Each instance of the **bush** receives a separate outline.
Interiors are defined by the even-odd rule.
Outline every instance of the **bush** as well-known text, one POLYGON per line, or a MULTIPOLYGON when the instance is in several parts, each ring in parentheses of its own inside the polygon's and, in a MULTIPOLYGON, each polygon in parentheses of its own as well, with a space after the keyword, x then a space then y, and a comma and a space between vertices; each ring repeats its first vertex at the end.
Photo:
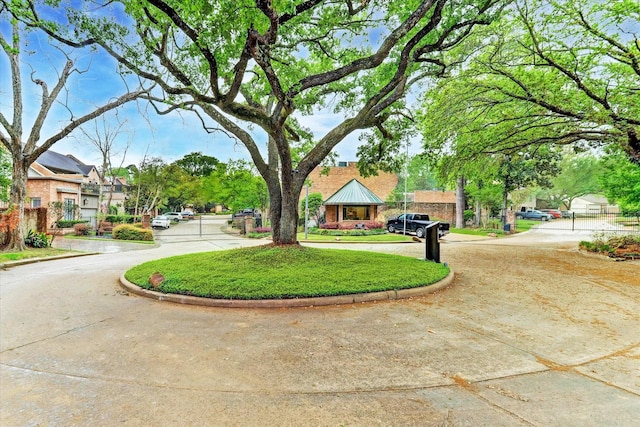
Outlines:
POLYGON ((127 224, 122 224, 114 227, 112 235, 114 239, 121 240, 153 241, 153 235, 152 230, 148 229, 141 229, 133 225, 127 224))
POLYGON ((24 241, 27 246, 35 248, 45 248, 51 246, 51 239, 46 234, 42 232, 40 233, 34 230, 29 230, 29 231, 24 241))
POLYGON ((85 224, 89 221, 83 220, 59 220, 55 223, 58 228, 70 228, 75 227, 76 224, 81 224, 85 223, 85 224))
POLYGON ((466 209, 468 210, 464 210, 463 217, 464 215, 464 222, 466 223, 473 220, 475 216, 475 212, 472 210, 466 209))
POLYGON ((132 224, 140 221, 139 216, 128 215, 124 214, 120 215, 112 215, 110 214, 105 216, 104 220, 113 224, 132 224))
POLYGON ((594 241, 581 241, 579 244, 579 248, 587 251, 609 255, 614 255, 619 250, 640 246, 640 235, 608 235, 605 233, 594 233, 594 241))
POLYGON ((322 229, 329 230, 335 230, 339 228, 339 223, 335 222, 327 222, 325 223, 320 225, 321 230, 322 229))
POLYGON ((78 223, 73 226, 74 230, 74 235, 79 236, 84 236, 88 235, 91 228, 87 223, 83 222, 84 223, 78 223))
MULTIPOLYGON (((342 228, 338 229, 332 228, 325 228, 321 226, 320 228, 313 227, 308 230, 308 233, 311 234, 329 236, 365 236, 386 234, 386 230, 383 228, 368 228, 365 222, 366 229, 342 228)), ((375 225, 379 223, 371 223, 375 225)))

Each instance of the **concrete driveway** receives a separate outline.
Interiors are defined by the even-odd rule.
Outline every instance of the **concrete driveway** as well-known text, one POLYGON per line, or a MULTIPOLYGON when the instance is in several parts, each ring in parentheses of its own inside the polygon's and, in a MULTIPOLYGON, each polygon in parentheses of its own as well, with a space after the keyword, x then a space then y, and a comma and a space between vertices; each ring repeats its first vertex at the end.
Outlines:
MULTIPOLYGON (((409 300, 338 306, 264 310, 187 307, 128 295, 117 285, 120 273, 145 260, 191 252, 225 249, 258 242, 220 234, 199 240, 166 236, 160 245, 16 267, 0 272, 0 426, 209 426, 460 426, 635 426, 640 424, 640 264, 585 256, 574 249, 580 234, 554 239, 541 231, 498 240, 458 241, 452 236, 442 247, 442 258, 458 273, 453 286, 440 292, 409 300)), ((421 244, 351 245, 359 250, 376 250, 420 257, 424 250, 421 244)))

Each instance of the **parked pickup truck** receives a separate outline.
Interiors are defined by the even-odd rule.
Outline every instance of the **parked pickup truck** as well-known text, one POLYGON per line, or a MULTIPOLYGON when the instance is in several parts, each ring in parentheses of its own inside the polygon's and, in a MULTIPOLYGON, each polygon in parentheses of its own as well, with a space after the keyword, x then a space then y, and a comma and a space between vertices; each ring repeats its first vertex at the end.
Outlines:
POLYGON ((255 215, 255 210, 250 208, 245 209, 232 214, 232 219, 238 219, 250 217, 254 217, 255 215))
POLYGON ((528 210, 524 211, 516 212, 516 219, 525 219, 547 221, 553 218, 552 215, 538 210, 528 210))
MULTIPOLYGON (((426 227, 434 222, 430 220, 429 215, 420 213, 406 213, 394 218, 389 219, 386 225, 388 232, 392 233, 399 232, 414 232, 418 238, 423 238, 426 234, 426 227), (406 219, 406 230, 404 230, 405 224, 405 217, 406 219)), ((450 227, 450 223, 440 222, 438 225, 438 237, 441 237, 449 233, 450 227)))

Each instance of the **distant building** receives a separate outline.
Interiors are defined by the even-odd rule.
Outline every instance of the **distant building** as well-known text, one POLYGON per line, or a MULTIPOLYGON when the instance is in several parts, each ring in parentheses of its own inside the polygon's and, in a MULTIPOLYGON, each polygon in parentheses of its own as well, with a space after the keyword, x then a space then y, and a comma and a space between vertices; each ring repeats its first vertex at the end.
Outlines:
POLYGON ((590 214, 613 213, 619 213, 620 211, 619 206, 609 204, 607 198, 601 195, 589 194, 574 199, 571 203, 571 211, 577 214, 590 214))
POLYGON ((326 222, 355 223, 366 221, 374 221, 378 214, 378 210, 385 202, 354 178, 327 199, 324 203, 325 208, 326 222))
MULTIPOLYGON (((398 183, 398 175, 386 172, 381 172, 376 176, 362 177, 357 168, 357 162, 339 162, 338 166, 328 167, 328 173, 322 173, 325 168, 319 166, 309 174, 308 179, 310 182, 309 193, 321 193, 323 200, 326 200, 340 189, 351 180, 356 179, 364 186, 383 201, 387 200, 388 196, 393 192, 398 183)), ((305 191, 302 190, 300 200, 305 197, 305 191)))

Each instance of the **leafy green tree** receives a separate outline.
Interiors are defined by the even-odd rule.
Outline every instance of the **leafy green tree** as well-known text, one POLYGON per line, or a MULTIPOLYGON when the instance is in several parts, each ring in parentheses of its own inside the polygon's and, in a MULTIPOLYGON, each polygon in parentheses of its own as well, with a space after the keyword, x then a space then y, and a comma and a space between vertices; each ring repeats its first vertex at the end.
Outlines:
POLYGON ((220 163, 214 172, 204 179, 203 186, 203 190, 206 198, 228 207, 234 211, 247 208, 259 208, 264 211, 268 204, 268 196, 264 180, 260 178, 246 161, 239 160, 230 162, 226 164, 220 163))
POLYGON ((321 209, 323 202, 322 193, 309 193, 307 202, 307 198, 303 198, 300 202, 300 217, 305 219, 305 209, 308 205, 308 218, 315 220, 316 224, 319 224, 320 209, 321 209))
MULTIPOLYGON (((93 41, 72 36, 72 42, 75 47, 73 53, 61 46, 53 40, 42 44, 28 44, 27 39, 35 18, 34 11, 27 2, 14 2, 0 1, 0 21, 4 24, 0 28, 0 49, 5 56, 0 71, 2 84, 0 91, 3 95, 3 101, 0 105, 0 142, 10 154, 12 166, 12 178, 9 203, 18 211, 18 226, 10 228, 8 242, 5 249, 19 251, 26 249, 21 225, 24 221, 24 208, 29 167, 44 152, 82 125, 143 95, 147 91, 140 87, 134 91, 126 87, 123 93, 87 110, 83 102, 73 102, 79 97, 70 95, 74 93, 70 86, 75 77, 89 71, 88 66, 80 64, 73 56, 90 55, 90 50, 82 48, 91 45, 93 41), (25 123, 31 111, 25 111, 25 97, 35 88, 39 93, 39 102, 33 123, 25 123), (51 116, 55 116, 56 107, 61 107, 68 116, 68 121, 46 120, 51 116), (22 71, 25 64, 31 68, 29 79, 22 79, 27 75, 22 71), (47 81, 51 71, 56 77, 47 81), (49 129, 48 136, 42 133, 49 129)), ((48 25, 47 30, 50 34, 57 28, 53 25, 48 25)))
POLYGON ((176 185, 176 178, 179 173, 184 173, 181 169, 174 165, 168 165, 160 158, 144 158, 138 167, 132 168, 134 173, 134 178, 126 204, 127 208, 133 210, 135 214, 150 214, 157 210, 166 210, 169 206, 169 195, 174 194, 174 188, 176 185))
POLYGON ((454 135, 474 135, 473 143, 465 146, 465 155, 472 156, 481 153, 514 152, 528 146, 549 144, 604 145, 620 147, 633 161, 640 162, 640 103, 636 102, 637 90, 640 85, 640 42, 637 23, 640 16, 640 2, 627 0, 604 2, 597 0, 516 0, 510 10, 500 21, 478 33, 456 52, 462 64, 458 72, 452 74, 431 91, 425 102, 428 117, 432 119, 430 135, 441 145, 454 135))
POLYGON ((172 182, 167 187, 164 193, 167 200, 167 208, 172 211, 181 211, 185 205, 202 205, 201 200, 202 187, 200 178, 192 176, 174 163, 168 166, 172 173, 172 182))
POLYGON ((600 193, 601 189, 600 178, 602 174, 602 161, 590 152, 578 153, 574 153, 565 151, 559 166, 561 170, 559 174, 552 179, 552 187, 540 193, 540 197, 547 199, 550 203, 550 207, 558 208, 564 205, 567 209, 571 209, 571 205, 574 199, 588 194, 600 193))
POLYGON ((404 103, 407 92, 427 79, 439 75, 445 66, 440 55, 459 43, 477 26, 489 23, 502 9, 507 0, 425 0, 408 2, 404 0, 327 1, 313 0, 240 0, 229 2, 166 0, 120 0, 127 14, 136 22, 134 26, 116 16, 96 18, 94 14, 86 14, 76 3, 68 10, 69 22, 64 23, 70 30, 88 34, 125 67, 142 77, 155 83, 160 90, 154 93, 154 105, 162 114, 177 109, 190 110, 200 115, 207 130, 224 132, 244 145, 268 189, 274 244, 296 244, 299 195, 307 177, 349 134, 365 131, 363 155, 373 153, 363 163, 371 168, 394 160, 393 152, 412 117, 404 103), (299 125, 298 118, 323 108, 339 114, 342 119, 323 134, 312 136, 299 125))
POLYGON ((640 165, 632 162, 622 153, 618 152, 609 155, 605 158, 603 166, 604 171, 601 177, 601 182, 605 194, 610 201, 617 203, 624 212, 629 212, 640 213, 640 165))
POLYGON ((204 155, 200 152, 193 152, 186 155, 182 158, 174 162, 174 164, 182 168, 185 172, 194 177, 204 177, 210 175, 216 168, 220 162, 217 158, 210 156, 204 155))
POLYGON ((478 227, 482 223, 484 223, 486 227, 486 218, 482 217, 481 212, 483 209, 487 211, 490 216, 497 215, 502 207, 503 186, 501 184, 493 182, 484 182, 481 180, 477 180, 465 185, 465 192, 476 207, 476 213, 475 222, 478 227))
MULTIPOLYGON (((401 171, 398 175, 398 184, 392 193, 389 194, 388 202, 393 203, 401 202, 404 200, 405 182, 406 181, 406 191, 409 193, 419 190, 432 190, 443 187, 439 184, 437 174, 431 162, 423 155, 414 155, 409 158, 408 164, 401 166, 401 171), (406 180, 405 178, 405 165, 406 167, 406 180)), ((406 155, 399 155, 399 164, 405 163, 406 155)))

